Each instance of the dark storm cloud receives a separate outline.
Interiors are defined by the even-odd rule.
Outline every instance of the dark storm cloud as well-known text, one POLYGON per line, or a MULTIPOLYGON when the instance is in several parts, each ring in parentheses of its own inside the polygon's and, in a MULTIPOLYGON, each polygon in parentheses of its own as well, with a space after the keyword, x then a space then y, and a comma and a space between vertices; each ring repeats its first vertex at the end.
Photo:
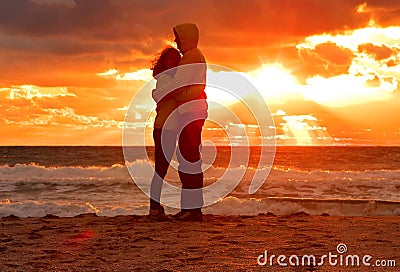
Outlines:
MULTIPOLYGON (((18 81, 18 76, 13 77, 11 71, 4 71, 5 67, 17 68, 37 65, 34 59, 42 61, 40 72, 42 76, 46 68, 53 71, 60 69, 61 74, 79 73, 91 69, 95 73, 113 67, 122 70, 145 68, 149 66, 148 59, 164 45, 166 39, 173 40, 171 29, 174 25, 188 21, 198 23, 200 30, 200 46, 204 51, 209 62, 230 66, 239 69, 255 68, 263 62, 277 60, 279 52, 290 52, 290 57, 295 55, 292 47, 307 36, 325 32, 332 33, 365 26, 371 17, 367 14, 360 14, 355 12, 357 6, 364 2, 357 0, 325 0, 275 0, 263 1, 259 0, 245 1, 234 0, 176 1, 82 0, 56 2, 48 0, 0 0, 0 74, 7 75, 3 80, 18 81), (75 68, 69 64, 75 64, 75 68)), ((39 75, 27 75, 26 79, 39 78, 39 75)), ((281 56, 288 62, 289 56, 281 56)))
POLYGON ((372 17, 379 25, 383 26, 398 25, 400 16, 400 2, 396 0, 368 0, 363 2, 367 3, 368 11, 372 17))
POLYGON ((149 37, 158 38, 165 38, 167 33, 173 25, 188 20, 196 22, 200 25, 204 37, 212 37, 213 41, 203 38, 205 43, 237 46, 261 44, 265 42, 278 41, 289 36, 301 36, 328 31, 344 29, 343 27, 356 27, 366 23, 361 14, 354 17, 354 7, 361 1, 338 1, 317 1, 313 0, 227 1, 203 1, 199 2, 177 1, 170 2, 162 1, 76 0, 74 6, 54 5, 41 5, 28 0, 0 1, 0 29, 9 35, 21 35, 31 37, 62 36, 73 36, 86 40, 90 39, 113 40, 117 41, 134 39, 143 40, 149 37))

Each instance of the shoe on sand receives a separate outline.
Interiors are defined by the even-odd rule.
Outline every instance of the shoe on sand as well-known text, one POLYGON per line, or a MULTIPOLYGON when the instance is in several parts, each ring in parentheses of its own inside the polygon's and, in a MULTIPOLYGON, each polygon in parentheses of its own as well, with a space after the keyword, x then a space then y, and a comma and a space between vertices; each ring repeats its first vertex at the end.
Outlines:
MULTIPOLYGON (((176 217, 174 216, 176 220, 180 221, 189 222, 202 222, 203 220, 203 215, 201 211, 188 210, 186 211, 182 211, 180 216, 178 217, 176 217)), ((178 212, 177 216, 179 214, 178 212)))
POLYGON ((171 216, 175 219, 177 219, 186 213, 186 211, 182 210, 177 213, 171 216))
POLYGON ((150 221, 157 222, 167 221, 170 220, 169 216, 166 215, 164 211, 164 207, 162 206, 161 206, 157 209, 150 209, 149 213, 149 217, 150 221))

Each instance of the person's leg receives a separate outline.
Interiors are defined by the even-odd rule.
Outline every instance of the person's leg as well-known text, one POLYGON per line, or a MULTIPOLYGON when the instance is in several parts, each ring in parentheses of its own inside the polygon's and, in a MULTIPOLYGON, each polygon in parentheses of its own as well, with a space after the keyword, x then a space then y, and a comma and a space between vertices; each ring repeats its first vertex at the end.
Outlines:
POLYGON ((201 136, 202 128, 204 124, 204 120, 197 120, 190 123, 184 127, 179 136, 178 143, 178 153, 177 151, 179 165, 178 170, 182 186, 181 205, 182 211, 188 210, 192 210, 201 212, 201 208, 203 205, 203 196, 202 192, 203 182, 203 173, 201 167, 202 162, 200 153, 201 149, 201 136))
POLYGON ((155 147, 154 160, 155 158, 155 172, 151 183, 150 192, 150 209, 155 210, 160 209, 160 199, 163 182, 163 180, 165 177, 172 157, 176 147, 176 142, 177 132, 172 130, 154 129, 153 136, 155 147))

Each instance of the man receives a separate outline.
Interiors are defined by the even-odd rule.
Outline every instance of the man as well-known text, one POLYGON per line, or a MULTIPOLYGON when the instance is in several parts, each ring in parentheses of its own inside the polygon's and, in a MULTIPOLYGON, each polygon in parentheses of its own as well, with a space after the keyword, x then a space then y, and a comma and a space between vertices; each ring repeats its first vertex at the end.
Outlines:
POLYGON ((191 23, 179 24, 173 28, 175 39, 178 49, 183 55, 174 77, 170 82, 162 88, 153 90, 153 98, 158 101, 165 97, 172 98, 178 101, 179 123, 178 149, 177 154, 179 165, 178 170, 180 179, 182 184, 181 205, 181 211, 174 216, 177 220, 186 221, 202 221, 203 217, 201 209, 203 205, 203 197, 202 193, 203 181, 203 174, 201 168, 202 159, 200 154, 201 146, 201 138, 202 128, 207 117, 207 112, 208 106, 206 100, 206 95, 204 90, 206 85, 206 62, 203 55, 197 46, 199 38, 199 32, 197 26, 191 23))

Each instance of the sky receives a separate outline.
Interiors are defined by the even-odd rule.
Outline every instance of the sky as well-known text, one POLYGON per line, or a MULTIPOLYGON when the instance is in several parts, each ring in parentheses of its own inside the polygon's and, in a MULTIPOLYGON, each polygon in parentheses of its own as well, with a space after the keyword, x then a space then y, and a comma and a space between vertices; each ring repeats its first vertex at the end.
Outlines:
MULTIPOLYGON (((147 80, 151 79, 150 62, 162 48, 173 43, 172 27, 183 22, 196 22, 200 30, 199 46, 209 63, 225 66, 248 77, 264 98, 274 119, 277 145, 400 145, 400 2, 395 0, 358 1, 354 0, 305 0, 229 1, 215 0, 193 1, 65 0, 0 0, 0 145, 121 145, 125 114, 132 99, 147 80)), ((204 130, 204 138, 219 138, 214 129, 209 129, 204 130)), ((255 129, 250 117, 242 116, 247 130, 255 129)), ((238 125, 227 120, 218 126, 222 130, 238 125)), ((240 106, 224 101, 234 110, 240 106)))

